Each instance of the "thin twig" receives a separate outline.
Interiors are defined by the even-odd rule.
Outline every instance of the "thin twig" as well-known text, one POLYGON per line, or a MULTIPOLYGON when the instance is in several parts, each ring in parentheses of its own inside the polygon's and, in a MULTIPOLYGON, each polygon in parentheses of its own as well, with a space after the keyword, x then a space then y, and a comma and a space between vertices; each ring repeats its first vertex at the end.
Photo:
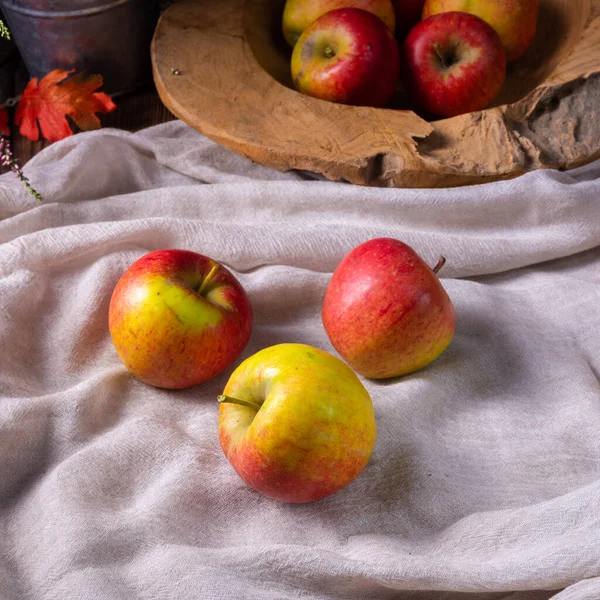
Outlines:
POLYGON ((7 99, 4 103, 0 105, 0 109, 4 109, 11 108, 17 105, 21 99, 21 95, 15 96, 17 97, 7 99))

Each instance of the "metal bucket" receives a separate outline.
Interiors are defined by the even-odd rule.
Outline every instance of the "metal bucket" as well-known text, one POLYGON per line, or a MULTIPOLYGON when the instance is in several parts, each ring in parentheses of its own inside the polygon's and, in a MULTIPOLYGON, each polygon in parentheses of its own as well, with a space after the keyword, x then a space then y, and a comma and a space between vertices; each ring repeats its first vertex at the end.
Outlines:
POLYGON ((104 79, 103 90, 113 95, 129 92, 150 80, 150 42, 158 14, 158 2, 151 0, 1 0, 1 7, 31 77, 42 77, 55 68, 100 73, 104 79))

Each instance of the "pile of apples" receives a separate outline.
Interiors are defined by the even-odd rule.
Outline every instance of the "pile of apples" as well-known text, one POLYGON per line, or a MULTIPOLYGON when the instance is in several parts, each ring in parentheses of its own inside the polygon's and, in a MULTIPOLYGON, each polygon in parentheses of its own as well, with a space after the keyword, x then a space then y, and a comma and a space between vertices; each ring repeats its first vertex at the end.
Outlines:
MULTIPOLYGON (((455 310, 436 273, 444 262, 443 258, 432 270, 410 246, 392 238, 376 238, 353 249, 337 267, 328 286, 322 306, 322 323, 335 349, 346 362, 321 349, 298 343, 284 343, 262 349, 236 367, 220 396, 219 441, 225 455, 244 482, 270 498, 295 503, 319 500, 336 492, 354 480, 365 469, 375 445, 376 425, 372 399, 356 374, 375 379, 395 377, 414 372, 435 360, 449 346, 455 332, 455 310)), ((240 355, 251 337, 254 313, 244 288, 226 267, 212 259, 188 250, 157 250, 138 259, 123 274, 113 291, 109 311, 109 329, 117 353, 129 372, 144 383, 166 389, 181 389, 201 384, 224 372, 240 355)))
POLYGON ((486 108, 496 97, 504 85, 508 64, 521 57, 529 47, 535 35, 538 17, 538 0, 287 0, 283 13, 282 26, 285 39, 292 48, 291 69, 294 85, 300 92, 324 100, 359 106, 384 107, 392 100, 400 79, 415 106, 423 111, 441 117, 449 117, 486 108))

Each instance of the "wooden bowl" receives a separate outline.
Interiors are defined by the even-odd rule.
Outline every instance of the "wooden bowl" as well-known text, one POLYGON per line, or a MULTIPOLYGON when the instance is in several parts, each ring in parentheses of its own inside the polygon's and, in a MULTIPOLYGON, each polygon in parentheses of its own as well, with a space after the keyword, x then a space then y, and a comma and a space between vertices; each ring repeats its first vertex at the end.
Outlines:
POLYGON ((495 105, 485 111, 429 122, 406 108, 400 93, 392 110, 339 105, 302 95, 293 89, 289 69, 290 52, 279 34, 283 0, 181 0, 165 12, 155 32, 152 48, 154 76, 161 99, 174 114, 210 138, 256 162, 281 170, 298 169, 320 173, 333 180, 343 180, 358 184, 400 187, 443 187, 473 184, 510 178, 538 168, 572 168, 600 157, 600 0, 541 0, 538 34, 525 56, 509 68, 508 80, 495 105))

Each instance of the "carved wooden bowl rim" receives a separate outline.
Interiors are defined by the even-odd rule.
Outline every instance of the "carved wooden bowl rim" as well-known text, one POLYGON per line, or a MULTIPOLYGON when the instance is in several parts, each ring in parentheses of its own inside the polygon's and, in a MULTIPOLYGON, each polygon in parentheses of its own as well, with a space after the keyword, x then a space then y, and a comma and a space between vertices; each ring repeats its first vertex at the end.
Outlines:
POLYGON ((281 170, 298 169, 319 173, 332 180, 342 180, 357 184, 396 187, 448 187, 508 179, 539 168, 569 169, 600 158, 600 0, 578 0, 578 11, 571 0, 542 0, 541 6, 570 5, 568 29, 549 42, 554 50, 550 71, 539 85, 514 102, 449 119, 429 123, 411 111, 344 106, 307 97, 281 83, 260 64, 275 54, 265 28, 265 16, 275 0, 182 0, 165 11, 155 32, 152 49, 154 79, 162 101, 175 115, 210 138, 256 162, 281 170))

